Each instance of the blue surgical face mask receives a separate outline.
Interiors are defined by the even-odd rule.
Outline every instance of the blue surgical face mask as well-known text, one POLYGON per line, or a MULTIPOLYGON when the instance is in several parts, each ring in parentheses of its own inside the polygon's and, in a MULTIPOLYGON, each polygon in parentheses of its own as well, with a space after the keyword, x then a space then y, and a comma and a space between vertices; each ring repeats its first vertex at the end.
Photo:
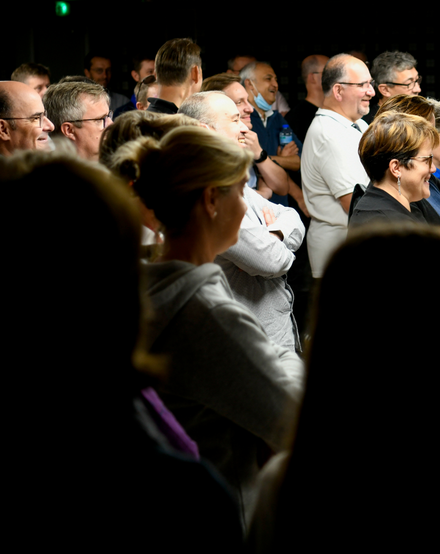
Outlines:
POLYGON ((259 92, 254 83, 251 80, 251 82, 255 89, 258 93, 258 97, 254 95, 254 99, 257 106, 265 112, 271 110, 272 106, 272 104, 268 104, 267 102, 259 92))

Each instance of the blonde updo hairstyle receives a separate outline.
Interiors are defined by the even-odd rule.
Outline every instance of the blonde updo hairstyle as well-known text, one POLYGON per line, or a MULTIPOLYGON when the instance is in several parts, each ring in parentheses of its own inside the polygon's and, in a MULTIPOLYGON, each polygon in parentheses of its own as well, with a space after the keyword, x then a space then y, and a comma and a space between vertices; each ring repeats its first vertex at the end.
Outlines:
POLYGON ((238 146, 231 140, 219 134, 202 127, 181 127, 170 132, 159 142, 152 139, 140 139, 129 146, 137 159, 138 169, 138 178, 133 185, 136 192, 147 207, 154 210, 156 218, 161 222, 165 234, 180 234, 189 221, 194 207, 201 197, 204 189, 209 186, 218 187, 223 193, 228 194, 231 186, 246 178, 253 158, 251 152, 238 146))

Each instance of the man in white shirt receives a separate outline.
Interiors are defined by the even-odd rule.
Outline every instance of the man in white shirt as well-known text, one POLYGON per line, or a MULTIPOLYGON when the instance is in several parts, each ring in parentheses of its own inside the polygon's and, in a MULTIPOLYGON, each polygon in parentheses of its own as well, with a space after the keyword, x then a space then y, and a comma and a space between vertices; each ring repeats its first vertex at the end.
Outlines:
POLYGON ((348 213, 354 186, 358 184, 368 185, 369 179, 359 159, 358 147, 362 134, 368 126, 361 118, 369 112, 370 100, 375 94, 370 73, 364 62, 348 54, 338 54, 329 60, 323 71, 322 84, 324 95, 323 107, 318 109, 305 138, 301 163, 303 190, 305 202, 311 216, 311 221, 307 236, 307 243, 313 278, 320 278, 330 255, 338 245, 344 241, 347 233, 348 213))

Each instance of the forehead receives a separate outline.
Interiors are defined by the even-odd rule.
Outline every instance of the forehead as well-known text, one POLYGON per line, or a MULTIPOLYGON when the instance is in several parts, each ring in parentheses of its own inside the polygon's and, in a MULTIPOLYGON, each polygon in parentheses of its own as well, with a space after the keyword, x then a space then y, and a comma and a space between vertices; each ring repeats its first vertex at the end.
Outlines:
POLYGON ((210 95, 210 104, 215 113, 216 119, 227 118, 229 119, 240 114, 234 102, 228 96, 221 94, 215 94, 210 95))
POLYGON ((111 63, 110 59, 99 57, 93 57, 91 60, 91 69, 100 68, 105 68, 103 69, 109 68, 111 67, 111 63))
POLYGON ((38 75, 34 76, 30 76, 26 81, 26 85, 27 84, 33 88, 34 88, 39 85, 49 85, 50 83, 49 77, 46 75, 38 75))
POLYGON ((140 71, 140 72, 144 72, 147 74, 146 75, 150 73, 150 74, 154 72, 155 65, 155 61, 153 60, 143 60, 141 64, 140 71))
POLYGON ((350 82, 354 82, 358 83, 370 80, 371 76, 367 66, 362 62, 360 61, 347 64, 347 74, 350 82))
POLYGON ((276 75, 272 67, 264 64, 260 64, 256 66, 255 70, 255 74, 257 79, 269 78, 276 77, 276 75))
POLYGON ((81 95, 81 100, 85 110, 83 118, 90 117, 97 117, 102 116, 108 113, 109 107, 108 103, 105 99, 83 94, 85 95, 81 95))
POLYGON ((415 67, 411 69, 402 71, 395 71, 394 73, 395 77, 394 78, 395 82, 402 83, 404 83, 412 81, 418 78, 418 72, 415 67))
POLYGON ((25 91, 21 90, 16 92, 13 96, 12 107, 13 105, 14 114, 18 117, 25 117, 33 115, 44 111, 44 107, 41 98, 38 93, 34 91, 30 86, 28 90, 25 91))
POLYGON ((228 97, 230 98, 236 103, 241 100, 247 100, 248 96, 246 89, 239 83, 231 83, 233 84, 227 86, 224 90, 228 97))

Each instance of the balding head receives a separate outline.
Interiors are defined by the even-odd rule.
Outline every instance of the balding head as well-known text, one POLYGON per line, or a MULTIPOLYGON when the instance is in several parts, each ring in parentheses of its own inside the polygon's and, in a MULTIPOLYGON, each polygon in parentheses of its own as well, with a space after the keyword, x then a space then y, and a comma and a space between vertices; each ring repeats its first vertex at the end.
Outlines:
POLYGON ((198 120, 206 126, 228 137, 242 145, 243 143, 243 134, 249 130, 241 121, 238 109, 234 102, 223 92, 219 91, 206 91, 194 94, 185 100, 179 109, 179 113, 183 113, 198 120))
POLYGON ((40 96, 29 85, 15 81, 0 81, 0 153, 4 155, 11 155, 15 150, 38 149, 45 149, 49 148, 48 135, 54 128, 52 124, 44 115, 44 107, 40 96))
POLYGON ((375 94, 374 89, 371 83, 371 76, 365 63, 357 58, 347 54, 340 54, 331 58, 325 66, 322 77, 322 88, 325 96, 323 107, 339 113, 351 121, 354 122, 365 115, 369 113, 371 99, 375 94))

